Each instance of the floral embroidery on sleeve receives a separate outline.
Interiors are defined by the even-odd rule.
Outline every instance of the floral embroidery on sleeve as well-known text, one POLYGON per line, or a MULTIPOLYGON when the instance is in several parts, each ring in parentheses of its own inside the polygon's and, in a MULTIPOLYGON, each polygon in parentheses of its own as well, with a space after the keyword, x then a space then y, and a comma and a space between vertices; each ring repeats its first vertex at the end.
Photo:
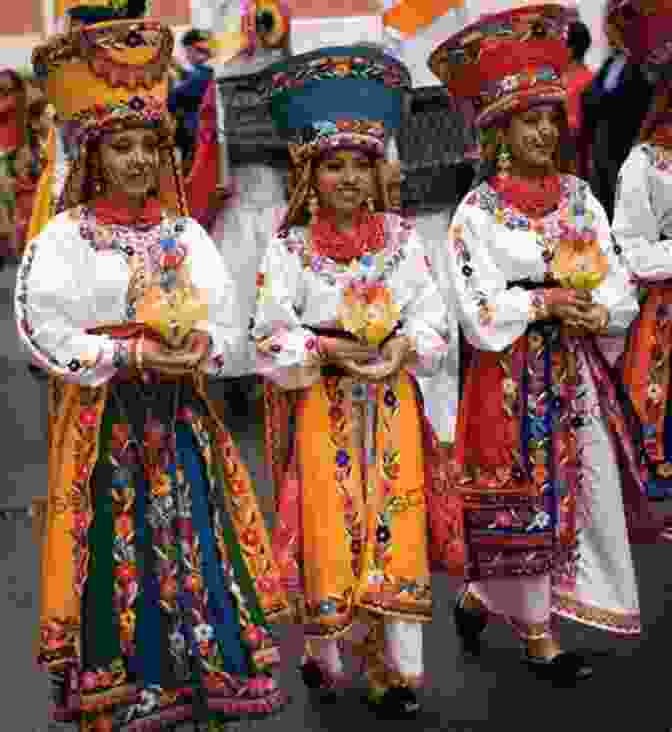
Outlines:
POLYGON ((484 291, 476 289, 471 278, 474 276, 474 270, 472 264, 472 259, 464 238, 464 230, 462 225, 456 224, 451 229, 451 237, 457 265, 465 282, 465 289, 470 292, 473 299, 478 304, 479 321, 482 326, 490 325, 493 322, 495 314, 495 307, 488 299, 484 291))

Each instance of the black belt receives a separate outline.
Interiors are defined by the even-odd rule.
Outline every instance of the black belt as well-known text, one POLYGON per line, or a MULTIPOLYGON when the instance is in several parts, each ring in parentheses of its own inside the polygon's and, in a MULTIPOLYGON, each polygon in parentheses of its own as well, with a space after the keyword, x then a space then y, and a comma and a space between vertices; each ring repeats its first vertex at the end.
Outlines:
POLYGON ((539 282, 531 280, 529 279, 523 279, 511 281, 507 281, 506 289, 510 289, 517 287, 528 291, 538 289, 555 288, 562 287, 561 283, 554 279, 539 282))
MULTIPOLYGON (((306 326, 309 331, 318 337, 322 337, 341 338, 352 341, 356 341, 357 339, 353 334, 347 331, 334 328, 327 328, 306 326)), ((379 348, 381 348, 398 333, 402 326, 400 322, 387 337, 380 344, 379 348)))

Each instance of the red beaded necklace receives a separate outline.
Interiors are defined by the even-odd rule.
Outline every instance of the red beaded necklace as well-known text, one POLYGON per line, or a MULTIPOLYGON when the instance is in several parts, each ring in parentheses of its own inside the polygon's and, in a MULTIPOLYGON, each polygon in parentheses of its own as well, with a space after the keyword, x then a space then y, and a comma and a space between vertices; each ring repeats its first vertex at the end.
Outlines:
POLYGON ((512 207, 533 218, 540 218, 557 208, 562 196, 561 175, 556 174, 537 179, 519 177, 515 176, 494 176, 489 182, 505 204, 512 207))
POLYGON ((326 257, 342 262, 358 258, 366 254, 382 250, 385 246, 384 216, 372 214, 365 210, 356 213, 353 218, 353 226, 349 231, 338 230, 333 212, 320 208, 318 212, 313 218, 310 225, 310 233, 312 249, 315 254, 326 257))

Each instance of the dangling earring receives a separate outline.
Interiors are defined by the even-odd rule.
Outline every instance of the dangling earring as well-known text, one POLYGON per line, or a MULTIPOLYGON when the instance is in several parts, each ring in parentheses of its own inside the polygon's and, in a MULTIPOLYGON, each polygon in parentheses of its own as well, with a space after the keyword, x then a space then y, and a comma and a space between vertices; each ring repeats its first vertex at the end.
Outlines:
POLYGON ((500 177, 507 177, 510 175, 511 165, 511 151, 508 143, 500 143, 497 153, 497 172, 500 177))
POLYGON ((311 187, 308 192, 307 201, 307 206, 309 214, 312 220, 316 216, 319 208, 319 199, 316 192, 312 186, 311 187))
POLYGON ((366 203, 369 213, 374 214, 376 208, 374 199, 371 195, 369 198, 368 196, 366 203))

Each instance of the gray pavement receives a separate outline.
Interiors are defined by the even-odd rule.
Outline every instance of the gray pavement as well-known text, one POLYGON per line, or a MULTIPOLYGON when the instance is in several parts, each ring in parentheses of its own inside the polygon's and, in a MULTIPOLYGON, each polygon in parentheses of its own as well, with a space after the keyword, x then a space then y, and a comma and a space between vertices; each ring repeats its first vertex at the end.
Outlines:
MULTIPOLYGON (((556 689, 533 677, 519 661, 520 653, 508 629, 494 626, 487 631, 485 651, 480 660, 461 657, 452 624, 452 596, 446 578, 435 579, 435 615, 425 634, 427 682, 424 714, 410 728, 444 732, 609 731, 666 732, 672 728, 670 705, 670 667, 672 616, 665 617, 672 608, 672 546, 636 547, 645 634, 638 640, 624 640, 568 623, 561 627, 565 646, 593 650, 597 669, 594 678, 573 689, 556 689)), ((14 518, 0 523, 0 617, 0 649, 4 658, 0 698, 0 732, 74 732, 74 728, 49 722, 48 680, 36 668, 33 656, 36 627, 37 553, 28 519, 14 518)), ((46 493, 46 463, 45 386, 28 375, 25 359, 19 349, 13 323, 12 297, 15 269, 0 273, 0 419, 2 429, 4 476, 0 485, 0 505, 20 505, 46 493)), ((354 729, 364 726, 369 732, 402 727, 401 723, 378 723, 360 703, 360 689, 354 689, 334 705, 323 706, 308 699, 296 672, 301 646, 299 630, 285 625, 280 629, 283 651, 281 679, 293 702, 274 719, 233 724, 231 729, 297 732, 301 730, 339 732, 348 724, 354 729)), ((266 512, 272 509, 271 490, 264 471, 260 420, 250 418, 230 423, 256 482, 266 512)))

